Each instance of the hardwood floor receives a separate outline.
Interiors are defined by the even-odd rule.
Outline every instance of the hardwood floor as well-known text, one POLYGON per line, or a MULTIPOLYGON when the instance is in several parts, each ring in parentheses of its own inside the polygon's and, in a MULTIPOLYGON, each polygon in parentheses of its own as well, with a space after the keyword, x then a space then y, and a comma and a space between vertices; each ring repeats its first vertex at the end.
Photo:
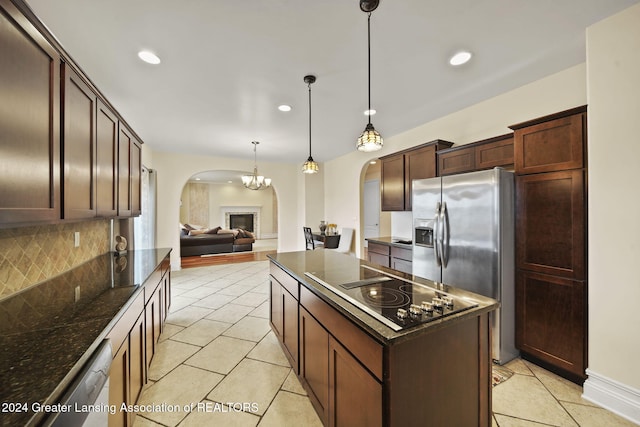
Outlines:
POLYGON ((225 264, 268 260, 267 255, 276 253, 276 250, 267 250, 269 251, 251 252, 242 252, 203 257, 199 256, 185 257, 181 257, 181 268, 200 267, 205 266, 225 264))

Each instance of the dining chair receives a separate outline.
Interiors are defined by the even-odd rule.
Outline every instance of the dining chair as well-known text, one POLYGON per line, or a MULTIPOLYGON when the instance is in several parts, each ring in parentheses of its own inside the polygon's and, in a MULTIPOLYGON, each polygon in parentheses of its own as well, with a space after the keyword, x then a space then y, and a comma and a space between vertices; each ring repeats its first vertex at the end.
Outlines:
POLYGON ((324 243, 320 241, 314 240, 313 235, 313 234, 310 227, 303 227, 303 230, 305 238, 305 242, 306 250, 314 250, 318 247, 324 247, 324 243))

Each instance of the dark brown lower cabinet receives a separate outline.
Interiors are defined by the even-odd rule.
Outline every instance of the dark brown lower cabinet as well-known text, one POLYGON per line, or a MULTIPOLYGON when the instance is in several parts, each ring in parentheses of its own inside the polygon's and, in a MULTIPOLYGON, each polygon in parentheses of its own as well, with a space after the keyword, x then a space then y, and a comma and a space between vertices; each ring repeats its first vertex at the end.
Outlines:
MULTIPOLYGON (((129 402, 129 347, 128 342, 124 342, 114 355, 110 370, 109 385, 109 404, 115 404, 118 402, 129 402)), ((109 412, 108 421, 109 427, 123 427, 129 425, 128 412, 116 410, 114 413, 109 412)))
POLYGON ((383 425, 382 402, 383 387, 338 341, 329 335, 329 421, 328 426, 378 427, 383 425))
POLYGON ((306 383, 310 395, 310 399, 317 412, 325 425, 328 425, 329 412, 329 334, 304 308, 300 308, 300 376, 306 383))
POLYGON ((525 271, 518 271, 516 283, 516 346, 539 361, 561 369, 570 374, 570 379, 580 382, 585 379, 586 359, 585 337, 586 333, 586 282, 525 271))
POLYGON ((368 261, 387 267, 390 267, 390 246, 371 242, 368 242, 368 246, 367 251, 368 261))
POLYGON ((297 288, 299 283, 289 276, 276 273, 277 279, 274 275, 270 276, 270 321, 273 328, 285 351, 285 355, 289 360, 296 373, 298 373, 298 296, 297 288), (289 291, 293 291, 294 295, 289 291))
POLYGON ((128 411, 120 411, 122 404, 133 405, 138 401, 144 386, 148 379, 148 370, 151 360, 157 349, 157 344, 166 314, 167 301, 164 295, 170 292, 170 275, 168 271, 169 260, 168 256, 144 283, 141 290, 108 334, 115 355, 110 369, 109 386, 109 405, 115 405, 116 409, 114 414, 109 413, 108 427, 125 427, 133 425, 135 414, 128 411))

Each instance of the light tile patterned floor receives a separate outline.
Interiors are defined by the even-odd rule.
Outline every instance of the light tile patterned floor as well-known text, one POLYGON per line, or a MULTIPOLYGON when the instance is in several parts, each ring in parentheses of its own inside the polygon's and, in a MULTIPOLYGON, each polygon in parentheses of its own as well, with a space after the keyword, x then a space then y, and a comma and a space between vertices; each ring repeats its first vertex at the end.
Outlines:
MULTIPOLYGON (((158 426, 306 426, 321 426, 319 419, 269 327, 268 294, 268 261, 253 262, 184 269, 172 273, 172 307, 149 373, 150 380, 143 392, 139 405, 158 405, 149 412, 140 413, 135 420, 135 427, 158 426)), ((582 399, 582 388, 518 358, 505 366, 515 374, 493 389, 494 427, 569 426, 635 426, 629 422, 582 399)))

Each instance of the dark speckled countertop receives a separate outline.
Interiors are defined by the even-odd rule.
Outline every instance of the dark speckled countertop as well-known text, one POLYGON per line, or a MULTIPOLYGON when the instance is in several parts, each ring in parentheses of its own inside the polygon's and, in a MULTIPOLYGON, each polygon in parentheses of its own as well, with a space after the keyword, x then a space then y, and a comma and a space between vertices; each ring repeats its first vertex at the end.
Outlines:
POLYGON ((389 246, 394 246, 406 249, 412 249, 412 244, 407 242, 411 242, 411 238, 407 238, 388 236, 382 237, 371 237, 364 239, 370 242, 381 244, 389 246))
POLYGON ((55 403, 133 299, 142 290, 141 286, 166 256, 170 253, 170 249, 129 251, 126 255, 117 258, 111 252, 95 258, 63 274, 0 301, 0 404, 26 404, 28 412, 5 411, 6 407, 1 408, 2 425, 18 426, 33 423, 42 415, 31 412, 32 404, 55 403))
POLYGON ((419 334, 427 333, 437 328, 446 327, 457 319, 464 319, 497 309, 500 304, 495 300, 460 289, 380 266, 355 257, 328 250, 308 251, 280 253, 268 256, 271 260, 312 292, 350 319, 358 326, 383 345, 392 345, 415 337, 419 334), (306 276, 304 272, 310 272, 330 279, 330 283, 347 283, 361 279, 361 265, 366 265, 401 278, 408 279, 455 296, 474 300, 478 305, 474 308, 451 315, 438 320, 396 332, 384 324, 338 295, 334 291, 306 276))

